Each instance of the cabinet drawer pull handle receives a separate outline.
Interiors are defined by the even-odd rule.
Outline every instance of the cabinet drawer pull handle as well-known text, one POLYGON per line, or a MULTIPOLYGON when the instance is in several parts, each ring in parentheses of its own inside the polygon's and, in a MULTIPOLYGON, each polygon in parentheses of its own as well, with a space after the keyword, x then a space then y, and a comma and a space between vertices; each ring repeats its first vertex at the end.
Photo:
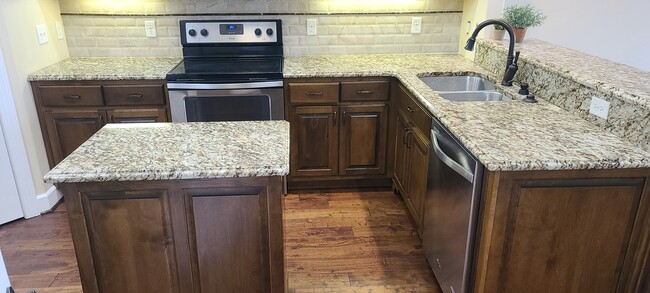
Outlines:
POLYGON ((130 94, 125 97, 127 98, 142 98, 143 96, 143 94, 130 94))
POLYGON ((64 96, 64 99, 72 99, 77 100, 81 98, 81 96, 77 95, 67 95, 69 96, 64 96))
POLYGON ((412 113, 416 111, 416 110, 413 109, 409 106, 406 108, 408 112, 412 113))
POLYGON ((358 89, 357 94, 371 94, 374 92, 371 90, 359 90, 358 89))
POLYGON ((306 92, 306 95, 309 96, 321 96, 325 93, 321 92, 306 92))
POLYGON ((408 128, 405 128, 404 131, 405 131, 403 135, 403 144, 406 145, 407 143, 407 138, 410 131, 408 128))
POLYGON ((342 125, 345 126, 346 120, 346 110, 343 110, 342 115, 342 125))
POLYGON ((336 110, 333 113, 333 124, 336 125, 337 123, 338 118, 338 114, 336 110))

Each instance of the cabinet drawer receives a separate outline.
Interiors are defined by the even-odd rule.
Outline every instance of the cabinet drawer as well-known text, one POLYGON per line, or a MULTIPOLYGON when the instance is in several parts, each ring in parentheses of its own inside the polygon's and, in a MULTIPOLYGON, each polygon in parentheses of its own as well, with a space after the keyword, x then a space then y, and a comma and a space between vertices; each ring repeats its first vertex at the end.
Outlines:
POLYGON ((339 82, 332 82, 330 83, 289 83, 289 88, 290 102, 295 103, 337 103, 339 98, 339 82))
POLYGON ((345 101, 388 100, 389 92, 389 81, 359 81, 357 82, 341 82, 341 100, 345 101))
POLYGON ((414 100, 415 99, 405 92, 405 89, 401 88, 400 95, 399 107, 425 135, 429 135, 428 134, 431 128, 431 117, 427 110, 414 100))
POLYGON ((101 86, 97 85, 91 85, 87 86, 39 86, 40 95, 41 97, 43 106, 99 106, 103 105, 101 93, 101 86))
POLYGON ((111 85, 103 87, 106 105, 161 105, 165 104, 164 96, 165 97, 163 85, 111 85))

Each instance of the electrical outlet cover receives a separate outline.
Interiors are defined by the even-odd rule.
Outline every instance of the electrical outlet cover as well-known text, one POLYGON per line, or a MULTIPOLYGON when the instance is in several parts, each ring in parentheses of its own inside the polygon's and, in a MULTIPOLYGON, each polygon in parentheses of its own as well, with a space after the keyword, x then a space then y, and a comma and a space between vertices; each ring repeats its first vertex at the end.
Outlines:
POLYGON ((58 38, 60 40, 65 38, 65 35, 63 26, 61 22, 60 21, 56 21, 55 24, 57 36, 57 40, 58 38))
POLYGON ((36 25, 36 28, 37 36, 39 44, 43 44, 48 43, 49 39, 48 40, 47 30, 46 26, 43 24, 38 24, 40 25, 36 25))
POLYGON ((145 28, 146 37, 153 38, 154 38, 157 36, 156 31, 155 21, 151 20, 152 21, 146 21, 144 22, 145 28))
POLYGON ((312 36, 317 35, 317 24, 316 19, 307 19, 307 35, 312 36))
POLYGON ((607 119, 610 105, 610 102, 607 101, 601 98, 594 96, 593 96, 591 100, 590 108, 589 112, 594 115, 595 115, 604 119, 607 119))
POLYGON ((417 34, 421 33, 422 27, 422 17, 412 17, 411 29, 411 33, 413 34, 417 34))

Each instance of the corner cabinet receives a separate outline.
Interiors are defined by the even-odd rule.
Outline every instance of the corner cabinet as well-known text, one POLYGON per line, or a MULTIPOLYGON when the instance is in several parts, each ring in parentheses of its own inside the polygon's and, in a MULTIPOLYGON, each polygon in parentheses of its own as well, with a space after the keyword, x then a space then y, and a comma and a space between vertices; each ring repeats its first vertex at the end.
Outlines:
POLYGON ((418 231, 419 235, 422 235, 424 202, 426 191, 428 164, 430 141, 429 135, 431 127, 431 116, 408 92, 403 86, 399 85, 397 97, 398 108, 396 117, 394 142, 395 148, 393 182, 394 190, 401 194, 418 231))
POLYGON ((56 165, 107 123, 124 123, 165 122, 170 121, 166 86, 164 80, 142 80, 140 81, 35 81, 31 84, 50 168, 56 165))
POLYGON ((390 105, 389 99, 391 83, 390 79, 290 79, 285 81, 288 119, 291 124, 291 170, 289 178, 289 189, 300 189, 352 186, 356 187, 385 185, 388 180, 387 171, 390 167, 388 163, 388 144, 390 105))

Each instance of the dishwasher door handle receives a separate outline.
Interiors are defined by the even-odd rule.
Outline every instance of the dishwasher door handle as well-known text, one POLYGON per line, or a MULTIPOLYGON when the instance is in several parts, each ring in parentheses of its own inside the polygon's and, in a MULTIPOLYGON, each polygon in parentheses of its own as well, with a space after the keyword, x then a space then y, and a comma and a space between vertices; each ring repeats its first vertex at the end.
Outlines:
POLYGON ((446 154, 443 151, 440 147, 438 140, 439 133, 435 128, 431 130, 431 136, 433 144, 433 149, 437 157, 445 164, 471 183, 475 182, 474 181, 474 174, 472 171, 465 168, 446 154))

